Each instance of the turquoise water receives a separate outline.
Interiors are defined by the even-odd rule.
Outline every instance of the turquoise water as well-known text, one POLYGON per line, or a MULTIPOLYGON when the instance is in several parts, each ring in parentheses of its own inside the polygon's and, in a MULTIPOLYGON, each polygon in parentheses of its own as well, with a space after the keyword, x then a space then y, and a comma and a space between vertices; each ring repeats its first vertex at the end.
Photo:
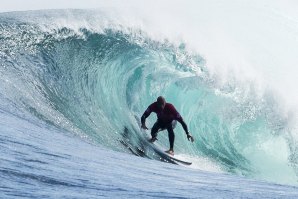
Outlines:
MULTIPOLYGON (((271 91, 259 95, 253 82, 238 82, 236 77, 223 84, 208 70, 204 56, 189 50, 186 43, 172 43, 168 40, 156 40, 142 30, 113 25, 113 22, 99 23, 95 29, 76 22, 78 15, 88 23, 89 16, 96 15, 101 12, 80 10, 64 11, 44 11, 13 13, 4 13, 0 15, 0 73, 2 81, 0 89, 0 108, 2 116, 12 115, 28 122, 50 133, 52 128, 62 134, 66 132, 86 142, 115 152, 131 154, 129 150, 118 141, 125 140, 135 148, 143 148, 141 140, 145 137, 139 130, 137 120, 150 103, 156 100, 157 96, 162 95, 179 110, 196 140, 193 144, 188 142, 181 126, 176 127, 175 151, 179 157, 192 161, 192 168, 219 173, 224 173, 282 184, 297 185, 296 144, 292 138, 292 129, 288 127, 288 117, 278 111, 279 105, 271 91), (56 22, 70 13, 73 17, 72 24, 66 25, 56 22)), ((12 134, 24 128, 16 121, 5 120, 1 125, 11 130, 12 134)), ((163 146, 168 147, 167 133, 160 133, 158 143, 163 146)), ((29 142, 35 143, 34 128, 29 126, 26 132, 32 132, 33 139, 29 142)), ((152 127, 156 117, 151 115, 147 122, 152 127)), ((6 137, 7 130, 2 130, 3 142, 8 143, 6 137)), ((9 158, 1 160, 10 167, 9 158)), ((26 171, 27 166, 20 166, 20 172, 26 171)), ((14 157, 10 149, 6 157, 14 157)), ((80 159, 77 164, 85 164, 90 155, 83 163, 80 159)), ((144 158, 136 161, 149 161, 144 158)), ((106 15, 99 15, 104 19, 106 15)), ((24 164, 20 160, 17 164, 24 164)), ((43 157, 37 160, 43 161, 43 157)))

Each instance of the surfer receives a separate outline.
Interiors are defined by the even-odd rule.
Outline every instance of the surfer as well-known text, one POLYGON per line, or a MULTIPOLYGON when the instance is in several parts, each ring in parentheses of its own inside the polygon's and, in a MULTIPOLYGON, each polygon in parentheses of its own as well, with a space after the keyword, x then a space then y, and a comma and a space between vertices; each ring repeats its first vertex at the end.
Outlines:
POLYGON ((174 154, 174 141, 175 137, 173 129, 175 128, 177 121, 181 124, 186 134, 189 141, 193 142, 194 140, 193 136, 188 132, 188 128, 180 114, 178 112, 172 104, 168 103, 166 103, 165 98, 161 96, 157 97, 157 101, 153 103, 148 107, 144 113, 141 118, 141 128, 148 130, 145 123, 146 118, 152 113, 150 112, 155 112, 157 115, 157 120, 153 126, 151 130, 151 134, 152 138, 148 141, 153 142, 157 140, 157 135, 158 131, 161 131, 167 129, 168 133, 169 141, 170 145, 170 149, 166 152, 172 155, 174 154))

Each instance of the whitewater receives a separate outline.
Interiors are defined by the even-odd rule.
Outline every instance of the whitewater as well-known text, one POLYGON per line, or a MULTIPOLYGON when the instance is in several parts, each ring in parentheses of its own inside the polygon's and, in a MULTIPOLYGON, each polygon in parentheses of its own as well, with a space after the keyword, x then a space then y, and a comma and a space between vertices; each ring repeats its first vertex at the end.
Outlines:
MULTIPOLYGON (((225 4, 221 1, 199 2, 195 6, 174 2, 170 10, 167 4, 142 6, 137 3, 131 8, 119 8, 46 10, 0 13, 0 150, 0 198, 206 198, 298 198, 297 107, 296 69, 298 45, 298 18, 294 11, 295 5, 260 3, 244 1, 225 4), (175 131, 175 157, 192 162, 191 167, 164 162, 143 140, 150 132, 141 131, 139 125, 140 117, 148 106, 160 95, 175 106, 183 117, 195 139, 194 143, 189 143, 179 123, 175 131), (183 6, 190 9, 183 11, 183 6)), ((168 134, 160 131, 157 142, 159 146, 168 147, 168 134)), ((147 126, 152 126, 157 118, 152 114, 147 120, 147 126)))

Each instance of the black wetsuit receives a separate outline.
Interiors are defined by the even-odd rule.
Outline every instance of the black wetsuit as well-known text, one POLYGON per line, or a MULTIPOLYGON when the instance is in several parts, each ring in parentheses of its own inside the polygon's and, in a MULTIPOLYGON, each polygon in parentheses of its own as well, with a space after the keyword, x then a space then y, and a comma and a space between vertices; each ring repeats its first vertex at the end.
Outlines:
POLYGON ((174 133, 173 128, 175 128, 175 121, 178 121, 182 125, 185 132, 188 133, 188 129, 187 126, 183 120, 183 119, 172 104, 168 103, 166 103, 164 108, 163 110, 158 106, 157 102, 153 102, 147 109, 142 116, 141 119, 142 124, 145 124, 145 121, 148 116, 154 111, 157 115, 157 120, 153 126, 151 130, 151 134, 152 138, 156 138, 158 131, 161 130, 167 129, 170 144, 170 148, 173 149, 174 145, 175 136, 174 133))

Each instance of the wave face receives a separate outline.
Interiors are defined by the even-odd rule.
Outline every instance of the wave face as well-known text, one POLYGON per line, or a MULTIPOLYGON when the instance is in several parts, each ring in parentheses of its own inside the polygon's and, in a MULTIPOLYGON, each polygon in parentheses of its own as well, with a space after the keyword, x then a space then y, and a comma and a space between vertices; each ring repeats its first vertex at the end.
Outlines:
MULTIPOLYGON (((84 139, 114 150, 129 152, 119 141, 124 137, 129 140, 129 144, 135 147, 142 147, 139 141, 143 135, 139 130, 138 119, 149 104, 156 100, 157 96, 163 95, 169 103, 174 104, 183 117, 197 141, 193 145, 188 142, 181 127, 176 127, 175 153, 190 156, 194 159, 208 159, 222 171, 282 183, 296 184, 297 178, 297 145, 293 141, 288 117, 279 111, 279 105, 271 92, 257 93, 254 82, 242 82, 233 77, 223 84, 208 71, 204 57, 187 49, 187 43, 174 44, 167 40, 157 41, 141 30, 103 23, 98 25, 101 31, 79 25, 75 28, 56 24, 52 21, 46 22, 46 18, 56 19, 59 15, 65 15, 64 11, 49 11, 46 15, 40 12, 28 13, 19 14, 15 13, 2 14, 0 18, 0 63, 1 67, 0 108, 38 124, 46 123, 76 134, 84 139)), ((159 144, 168 147, 167 133, 159 133, 159 144)), ((156 117, 152 115, 147 120, 148 126, 152 126, 156 117)), ((88 11, 66 11, 78 15, 88 11)))

